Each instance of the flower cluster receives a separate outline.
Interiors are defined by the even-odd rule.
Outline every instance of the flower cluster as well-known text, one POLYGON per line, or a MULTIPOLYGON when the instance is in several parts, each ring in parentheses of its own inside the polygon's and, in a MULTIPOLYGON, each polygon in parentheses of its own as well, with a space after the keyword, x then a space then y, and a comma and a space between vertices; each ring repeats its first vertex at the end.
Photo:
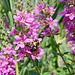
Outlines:
POLYGON ((42 29, 41 37, 42 36, 46 35, 47 36, 52 36, 50 35, 58 33, 59 29, 57 26, 58 26, 57 24, 58 20, 53 20, 52 16, 51 15, 53 12, 54 14, 54 6, 50 6, 48 5, 46 6, 42 4, 44 3, 40 2, 40 4, 37 4, 37 8, 34 8, 33 12, 29 13, 26 12, 28 11, 23 10, 22 12, 18 10, 17 11, 17 15, 15 15, 13 16, 16 22, 17 26, 20 26, 21 27, 21 31, 20 31, 16 29, 16 25, 15 24, 13 28, 12 26, 12 30, 7 32, 10 34, 8 35, 15 34, 14 38, 17 39, 12 43, 15 44, 16 44, 15 50, 17 50, 18 54, 15 54, 19 57, 18 58, 17 60, 19 61, 23 59, 23 57, 27 56, 28 57, 32 57, 34 59, 35 56, 38 60, 39 59, 41 58, 37 55, 42 55, 44 53, 42 48, 41 47, 40 42, 43 40, 40 38, 38 38, 38 31, 40 28, 40 27, 44 25, 45 27, 45 29, 42 29), (40 21, 38 21, 39 19, 40 16, 40 21))
POLYGON ((7 19, 4 15, 3 20, 5 28, 9 28, 9 25, 7 21, 7 19))
POLYGON ((72 4, 69 8, 66 4, 64 7, 64 11, 59 12, 60 17, 61 16, 64 16, 63 23, 64 25, 65 23, 65 30, 67 30, 66 34, 67 32, 67 36, 65 37, 67 37, 67 41, 71 43, 70 48, 71 46, 71 53, 74 54, 75 54, 75 6, 72 6, 72 4))
POLYGON ((16 49, 18 54, 16 54, 18 57, 17 61, 19 61, 23 59, 23 57, 27 56, 28 57, 32 57, 33 60, 35 56, 38 60, 39 59, 41 58, 37 55, 42 55, 44 53, 42 48, 41 47, 40 42, 43 40, 40 38, 38 38, 38 30, 39 30, 41 26, 45 26, 44 30, 43 28, 42 31, 41 36, 47 35, 45 36, 52 36, 50 35, 58 33, 59 29, 57 26, 58 26, 57 24, 58 20, 53 20, 52 16, 51 16, 54 12, 55 8, 54 10, 54 6, 50 6, 48 5, 46 6, 42 4, 44 3, 40 2, 40 4, 37 4, 37 8, 34 8, 33 12, 29 13, 26 12, 28 11, 23 10, 22 12, 18 10, 17 11, 17 15, 15 15, 13 16, 16 22, 17 26, 20 26, 21 27, 21 31, 20 31, 16 29, 16 25, 15 24, 13 28, 12 26, 12 30, 7 32, 10 34, 8 35, 15 34, 14 38, 17 39, 12 43, 15 44, 16 44, 15 51, 16 49), (41 19, 40 20, 40 21, 37 20, 41 19))
POLYGON ((64 1, 70 5, 75 5, 75 0, 59 0, 59 2, 63 2, 64 1))
POLYGON ((15 69, 14 71, 15 66, 15 62, 13 54, 14 56, 15 54, 15 50, 13 49, 11 43, 10 45, 4 48, 1 48, 0 55, 0 75, 15 75, 15 69))
POLYGON ((52 15, 54 12, 55 11, 54 6, 47 5, 43 5, 43 3, 41 1, 40 4, 37 4, 37 8, 34 8, 34 12, 36 15, 39 14, 38 16, 40 17, 40 24, 41 26, 45 26, 43 30, 42 28, 42 31, 41 36, 52 36, 50 35, 55 34, 59 32, 59 29, 57 24, 58 20, 53 20, 52 15))
MULTIPOLYGON (((16 30, 16 25, 15 23, 14 28, 13 26, 11 31, 8 31, 9 35, 14 34, 16 35, 14 35, 15 41, 14 40, 13 44, 16 44, 15 50, 17 50, 17 52, 16 56, 18 56, 17 62, 18 61, 19 61, 23 59, 23 57, 32 57, 33 60, 35 56, 37 59, 40 59, 39 55, 45 54, 44 53, 44 52, 42 48, 41 47, 40 42, 43 40, 40 38, 38 38, 38 30, 40 27, 38 20, 38 15, 37 15, 34 13, 27 13, 27 11, 22 11, 22 12, 18 10, 17 11, 17 15, 15 15, 13 16, 17 24, 17 26, 20 26, 21 28, 20 32, 17 28, 16 30)), ((41 10, 40 8, 39 11, 41 10)))

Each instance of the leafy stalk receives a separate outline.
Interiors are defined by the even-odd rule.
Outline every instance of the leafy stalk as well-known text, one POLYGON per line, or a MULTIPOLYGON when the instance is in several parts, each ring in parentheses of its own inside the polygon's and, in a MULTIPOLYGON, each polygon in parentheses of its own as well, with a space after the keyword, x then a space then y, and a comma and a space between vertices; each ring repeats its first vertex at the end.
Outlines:
POLYGON ((35 68, 39 75, 40 75, 40 72, 36 64, 32 58, 31 59, 35 68))
MULTIPOLYGON (((56 46, 58 50, 63 61, 68 70, 70 74, 71 75, 71 72, 63 56, 59 48, 59 46, 56 46)), ((52 36, 52 37, 55 43, 55 45, 59 45, 56 43, 56 41, 53 35, 52 36)))

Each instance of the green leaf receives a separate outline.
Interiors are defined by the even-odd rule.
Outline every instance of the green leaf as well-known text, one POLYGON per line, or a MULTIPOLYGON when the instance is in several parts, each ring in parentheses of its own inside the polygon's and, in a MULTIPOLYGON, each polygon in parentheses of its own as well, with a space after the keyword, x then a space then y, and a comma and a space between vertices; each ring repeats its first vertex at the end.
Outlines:
POLYGON ((36 70, 29 70, 29 75, 35 75, 33 74, 38 75, 39 75, 37 71, 36 73, 36 70))
POLYGON ((58 68, 58 58, 57 54, 58 54, 60 55, 61 54, 57 53, 57 50, 55 44, 55 42, 52 36, 50 37, 51 39, 51 44, 53 53, 54 52, 53 55, 54 54, 54 59, 55 58, 56 58, 55 61, 55 67, 58 68), (56 54, 55 54, 54 53, 55 53, 56 53, 56 54))
POLYGON ((24 7, 23 7, 26 11, 27 7, 27 0, 24 0, 24 7))
POLYGON ((28 64, 30 62, 30 58, 26 58, 28 59, 25 59, 24 66, 23 64, 22 68, 20 72, 20 75, 22 75, 23 72, 25 68, 28 64))
POLYGON ((60 20, 62 16, 59 16, 58 14, 59 12, 65 10, 63 8, 66 3, 64 2, 60 2, 57 7, 55 13, 53 15, 53 19, 55 19, 60 20))
POLYGON ((70 67, 72 69, 74 68, 70 65, 72 64, 67 63, 68 67, 70 67))
POLYGON ((33 6, 34 8, 35 6, 35 0, 32 0, 33 6))
POLYGON ((4 6, 7 11, 11 11, 10 4, 9 0, 2 0, 4 6))
POLYGON ((63 66, 63 70, 66 70, 68 68, 64 67, 63 66))
POLYGON ((49 75, 53 72, 46 72, 41 75, 49 75))
POLYGON ((56 55, 57 55, 61 56, 62 54, 56 52, 52 52, 56 55))
POLYGON ((57 68, 56 70, 60 72, 64 71, 63 70, 62 68, 57 68))
POLYGON ((11 11, 8 12, 9 21, 10 25, 9 26, 11 30, 14 25, 13 21, 14 23, 13 18, 13 16, 11 11))
POLYGON ((70 62, 75 62, 74 60, 69 58, 68 60, 72 61, 70 62))
POLYGON ((10 1, 10 5, 12 12, 13 10, 14 4, 14 0, 8 0, 10 1))
POLYGON ((45 48, 46 44, 46 38, 48 37, 45 36, 42 41, 42 48, 45 48))
POLYGON ((70 52, 64 52, 64 54, 68 54, 70 52))

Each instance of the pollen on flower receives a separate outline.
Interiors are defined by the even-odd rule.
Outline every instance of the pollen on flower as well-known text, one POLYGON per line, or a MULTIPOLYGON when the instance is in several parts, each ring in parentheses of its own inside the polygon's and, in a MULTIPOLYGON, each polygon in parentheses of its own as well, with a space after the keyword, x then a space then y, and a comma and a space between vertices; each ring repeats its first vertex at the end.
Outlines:
POLYGON ((52 20, 50 23, 49 21, 49 24, 53 24, 52 20))
POLYGON ((21 22, 25 22, 25 19, 21 19, 21 22))
POLYGON ((9 50, 6 50, 7 53, 9 50))
POLYGON ((22 35, 20 31, 19 34, 20 37, 22 35))
POLYGON ((7 61, 4 61, 5 64, 7 61))
POLYGON ((19 42, 22 44, 25 42, 22 40, 19 42))

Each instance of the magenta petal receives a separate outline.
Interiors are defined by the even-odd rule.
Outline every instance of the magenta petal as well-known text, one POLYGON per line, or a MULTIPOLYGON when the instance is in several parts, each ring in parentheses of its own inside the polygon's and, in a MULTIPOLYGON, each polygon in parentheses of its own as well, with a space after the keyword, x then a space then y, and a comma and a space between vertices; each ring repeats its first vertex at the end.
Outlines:
POLYGON ((16 40, 12 43, 15 44, 17 44, 21 42, 16 40))
POLYGON ((33 22, 34 19, 32 18, 28 18, 27 17, 26 22, 31 22, 29 23, 33 22))
POLYGON ((30 26, 30 24, 25 22, 25 25, 30 26))
POLYGON ((23 18, 20 16, 19 16, 14 15, 13 18, 18 21, 19 21, 23 18))
POLYGON ((52 30, 55 28, 51 25, 48 26, 52 29, 50 30, 52 30))
POLYGON ((34 59, 34 57, 35 56, 31 55, 32 59, 34 59))
POLYGON ((54 26, 58 26, 58 24, 54 23, 53 24, 54 26))
POLYGON ((42 38, 37 39, 39 40, 40 43, 42 40, 42 38))
POLYGON ((15 48, 15 50, 18 50, 19 49, 19 45, 18 44, 15 48))
POLYGON ((63 0, 59 0, 59 2, 65 1, 63 0))
POLYGON ((17 17, 15 14, 13 17, 16 21, 17 17))
POLYGON ((35 14, 39 14, 39 10, 36 8, 34 8, 33 12, 34 10, 35 14))
POLYGON ((20 39, 22 38, 17 35, 16 35, 13 37, 17 40, 22 40, 20 39))
POLYGON ((53 22, 58 22, 58 20, 53 20, 53 22))
POLYGON ((52 22, 53 19, 50 15, 50 19, 52 22))
POLYGON ((39 54, 39 55, 43 55, 44 53, 42 50, 39 54))
POLYGON ((33 40, 31 39, 26 39, 24 42, 26 43, 33 42, 33 40))
POLYGON ((61 16, 66 15, 64 14, 66 13, 62 11, 58 13, 60 17, 61 16))
POLYGON ((50 16, 49 18, 45 18, 49 21, 52 21, 54 19, 50 16))
POLYGON ((50 9, 53 9, 54 7, 55 6, 50 6, 50 9))
POLYGON ((30 54, 31 54, 30 50, 25 51, 30 54))
POLYGON ((38 59, 40 59, 42 58, 36 55, 37 60, 38 59))
POLYGON ((25 11, 24 16, 24 20, 27 16, 27 11, 25 11))
POLYGON ((70 14, 66 14, 65 16, 68 17, 66 16, 70 16, 70 14))
POLYGON ((22 16, 22 12, 18 10, 17 11, 17 16, 22 16))
POLYGON ((20 47, 23 48, 26 46, 23 44, 19 44, 20 47))
POLYGON ((10 35, 10 31, 7 31, 7 33, 9 34, 8 37, 10 35))
POLYGON ((51 19, 47 18, 45 18, 49 21, 51 19))
POLYGON ((15 34, 16 31, 15 26, 11 28, 13 29, 10 31, 8 31, 6 32, 10 34, 8 35, 15 34))
POLYGON ((22 55, 21 57, 18 57, 18 59, 16 61, 24 60, 23 59, 22 55))
POLYGON ((71 15, 69 16, 70 20, 73 20, 75 16, 73 15, 71 15))

